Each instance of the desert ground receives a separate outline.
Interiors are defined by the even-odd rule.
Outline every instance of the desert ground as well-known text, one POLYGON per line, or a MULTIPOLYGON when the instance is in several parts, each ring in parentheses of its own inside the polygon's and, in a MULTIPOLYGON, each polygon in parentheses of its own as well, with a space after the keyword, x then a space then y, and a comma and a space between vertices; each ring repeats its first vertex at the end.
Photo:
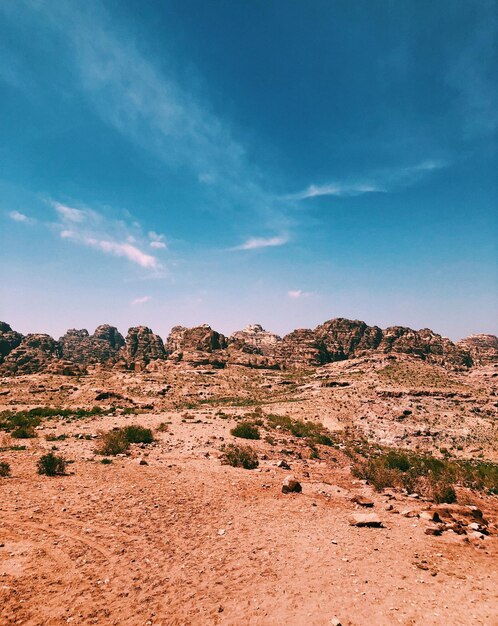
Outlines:
POLYGON ((491 491, 456 484, 456 503, 436 503, 429 496, 397 488, 378 489, 368 480, 353 473, 348 446, 359 437, 379 445, 458 460, 497 461, 498 455, 496 408, 498 381, 496 364, 456 373, 405 356, 383 356, 346 360, 299 373, 231 366, 221 369, 166 363, 155 371, 127 372, 90 368, 87 375, 74 377, 39 374, 0 378, 0 410, 13 412, 40 407, 84 408, 88 415, 45 418, 35 429, 36 436, 22 440, 0 431, 0 460, 10 465, 11 475, 0 479, 0 608, 2 625, 273 625, 498 625, 498 499, 491 491), (97 452, 103 433, 132 424, 152 429, 154 442, 133 444, 123 453, 105 456, 97 452), (334 445, 315 445, 278 424, 277 416, 325 425, 334 445), (224 444, 250 445, 258 454, 259 466, 251 470, 222 463, 224 444), (48 476, 37 474, 37 460, 49 450, 69 461, 64 475, 48 476), (247 441, 229 432, 244 420, 256 424, 261 438, 247 441), (302 485, 302 492, 282 493, 282 484, 290 474, 302 485), (353 515, 377 515, 377 527, 357 526, 353 515))

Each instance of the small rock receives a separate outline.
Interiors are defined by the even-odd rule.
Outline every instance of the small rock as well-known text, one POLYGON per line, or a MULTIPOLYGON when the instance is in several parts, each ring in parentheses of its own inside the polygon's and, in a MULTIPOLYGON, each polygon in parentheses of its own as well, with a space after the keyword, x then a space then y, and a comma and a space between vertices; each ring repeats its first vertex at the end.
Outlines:
POLYGON ((290 475, 284 479, 282 487, 282 493, 299 493, 303 490, 301 484, 297 481, 295 477, 290 475))
POLYGON ((441 528, 437 527, 429 527, 425 529, 424 532, 427 535, 435 536, 439 536, 443 533, 442 532, 441 528))
POLYGON ((139 459, 138 464, 141 465, 148 465, 148 462, 142 457, 140 458, 139 459))
POLYGON ((370 508, 374 506, 374 502, 371 500, 361 495, 354 495, 351 501, 357 504, 366 508, 370 508))
POLYGON ((331 619, 330 626, 342 626, 342 625, 339 619, 335 617, 331 619))
POLYGON ((382 522, 378 516, 374 512, 369 514, 353 514, 349 519, 349 524, 353 526, 362 527, 382 527, 382 522))
POLYGON ((401 515, 408 518, 414 518, 419 517, 419 513, 416 511, 409 509, 404 509, 406 510, 401 511, 401 515))
POLYGON ((431 511, 427 510, 425 511, 421 511, 418 516, 422 519, 429 521, 433 521, 438 523, 442 521, 441 520, 437 512, 435 511, 431 511))
POLYGON ((291 469, 290 465, 285 460, 281 460, 277 463, 277 467, 284 469, 289 470, 291 469))

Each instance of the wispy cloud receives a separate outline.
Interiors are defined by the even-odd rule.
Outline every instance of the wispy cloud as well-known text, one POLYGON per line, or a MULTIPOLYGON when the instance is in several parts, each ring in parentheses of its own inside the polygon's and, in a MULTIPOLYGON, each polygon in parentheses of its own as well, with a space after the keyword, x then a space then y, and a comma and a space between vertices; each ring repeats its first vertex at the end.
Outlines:
POLYGON ((9 217, 13 220, 17 222, 19 222, 27 224, 31 224, 35 222, 35 220, 16 210, 9 212, 9 217))
POLYGON ((284 245, 289 242, 289 236, 285 234, 271 237, 252 237, 248 239, 240 245, 232 249, 237 250, 251 250, 269 247, 273 247, 280 246, 284 245))
POLYGON ((148 236, 150 241, 149 246, 154 249, 166 249, 167 245, 165 241, 165 236, 161 234, 156 233, 153 231, 149 231, 148 236))
POLYGON ((109 255, 125 259, 145 269, 157 272, 162 269, 162 265, 156 257, 143 251, 140 246, 140 241, 145 239, 140 232, 139 226, 135 221, 131 225, 122 220, 115 220, 107 218, 102 214, 92 209, 79 209, 56 202, 51 202, 53 207, 57 213, 59 220, 56 225, 61 238, 82 245, 89 247, 109 255))
POLYGON ((322 196, 353 197, 373 193, 388 193, 411 185, 415 183, 428 173, 446 166, 446 162, 435 160, 427 160, 415 165, 374 172, 363 179, 351 179, 343 181, 337 181, 320 185, 311 185, 302 191, 286 196, 289 200, 303 200, 322 196))
POLYGON ((292 299, 300 299, 308 297, 314 294, 311 292, 304 291, 300 289, 297 290, 291 290, 287 292, 288 297, 292 299))
POLYGON ((131 306, 140 305, 148 302, 152 299, 151 296, 144 296, 135 299, 131 301, 131 306))

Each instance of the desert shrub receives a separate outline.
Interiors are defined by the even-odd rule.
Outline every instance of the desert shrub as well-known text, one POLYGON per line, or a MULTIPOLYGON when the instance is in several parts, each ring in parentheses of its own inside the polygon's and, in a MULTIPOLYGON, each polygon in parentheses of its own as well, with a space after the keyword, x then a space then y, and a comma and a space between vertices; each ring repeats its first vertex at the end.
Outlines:
POLYGON ((257 426, 250 422, 245 421, 237 424, 230 432, 233 436, 246 439, 250 439, 255 440, 260 439, 260 435, 259 430, 257 426))
POLYGON ((99 454, 112 456, 125 453, 129 449, 130 443, 122 430, 113 430, 106 433, 102 433, 101 436, 100 445, 97 446, 96 451, 99 454))
POLYGON ((281 429, 291 433, 294 437, 305 438, 309 444, 314 445, 319 444, 327 446, 333 446, 334 444, 330 431, 322 424, 315 422, 305 422, 301 420, 295 420, 287 416, 271 414, 267 416, 269 426, 274 429, 279 425, 281 429))
POLYGON ((124 436, 129 443, 152 443, 154 440, 153 434, 151 429, 146 428, 139 425, 129 425, 122 429, 124 436))
POLYGON ((11 470, 10 466, 8 462, 4 461, 0 462, 0 477, 6 477, 10 476, 11 470))
POLYGON ((42 475, 53 476, 59 475, 63 475, 65 472, 67 461, 61 456, 54 455, 52 452, 50 452, 39 458, 37 465, 38 473, 42 475))
POLYGON ((222 447, 222 463, 235 467, 242 467, 246 469, 253 469, 258 467, 259 463, 257 454, 255 450, 249 446, 230 444, 228 444, 222 447))
POLYGON ((166 422, 161 422, 156 429, 158 433, 159 432, 168 432, 169 430, 169 424, 166 422))
POLYGON ((103 458, 102 460, 101 458, 101 464, 108 465, 113 463, 112 459, 107 458, 103 458))
POLYGON ((44 438, 48 441, 62 441, 68 438, 66 434, 57 435, 53 434, 49 434, 44 438))
POLYGON ((25 426, 20 426, 14 430, 10 433, 13 438, 19 439, 23 439, 36 438, 37 436, 36 432, 33 427, 25 426))

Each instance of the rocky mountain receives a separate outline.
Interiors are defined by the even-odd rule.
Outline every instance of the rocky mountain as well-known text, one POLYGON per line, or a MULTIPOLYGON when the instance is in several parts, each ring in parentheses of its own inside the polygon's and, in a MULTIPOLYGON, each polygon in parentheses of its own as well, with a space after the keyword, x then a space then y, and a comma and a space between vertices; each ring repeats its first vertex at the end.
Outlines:
POLYGON ((242 330, 233 333, 230 337, 230 342, 234 344, 242 350, 248 352, 253 352, 265 355, 273 354, 275 347, 283 340, 277 335, 267 331, 259 324, 250 324, 242 330), (247 349, 254 348, 255 350, 247 349))
POLYGON ((476 364, 497 363, 498 361, 498 337, 488 334, 475 334, 463 339, 456 344, 458 347, 469 352, 473 360, 476 364))
POLYGON ((150 328, 143 326, 129 328, 125 341, 126 345, 123 356, 129 368, 139 371, 143 369, 152 361, 165 359, 166 355, 162 339, 158 335, 154 334, 150 328))
POLYGON ((474 335, 456 344, 429 329, 416 330, 396 325, 384 330, 361 321, 335 318, 312 329, 296 329, 282 338, 254 324, 234 333, 228 338, 205 324, 191 328, 174 326, 164 345, 161 337, 145 326, 130 327, 125 340, 114 326, 100 325, 91 336, 86 329, 71 329, 57 341, 47 335, 33 334, 25 337, 0 321, 0 376, 58 370, 73 373, 83 371, 88 365, 101 364, 105 367, 138 370, 160 366, 164 361, 189 363, 194 366, 224 367, 231 364, 254 368, 296 368, 311 367, 352 358, 371 352, 385 354, 400 353, 446 367, 454 368, 498 362, 498 338, 492 335, 474 335))
POLYGON ((61 347, 62 357, 73 362, 87 365, 96 363, 109 364, 115 363, 119 356, 120 350, 125 345, 125 341, 123 337, 115 327, 106 324, 97 327, 93 335, 89 335, 88 331, 84 329, 79 330, 73 329, 68 330, 65 335, 60 338, 59 341, 61 347))
POLYGON ((15 348, 20 344, 23 338, 22 334, 12 330, 12 328, 6 323, 0 321, 0 363, 2 363, 5 357, 15 348))

